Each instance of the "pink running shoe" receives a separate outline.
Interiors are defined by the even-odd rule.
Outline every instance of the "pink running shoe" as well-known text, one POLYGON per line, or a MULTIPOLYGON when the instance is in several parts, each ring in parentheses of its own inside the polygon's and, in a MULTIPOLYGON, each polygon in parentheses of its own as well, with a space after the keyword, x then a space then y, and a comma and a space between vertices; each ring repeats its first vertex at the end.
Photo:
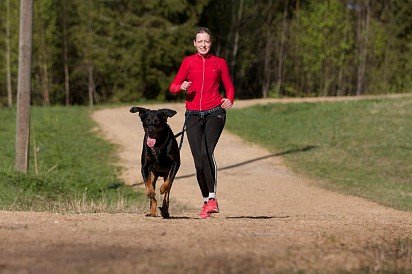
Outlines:
POLYGON ((218 204, 216 199, 209 199, 208 203, 207 204, 207 212, 210 213, 219 213, 219 209, 218 204))
POLYGON ((210 213, 208 211, 208 203, 204 203, 201 210, 200 215, 199 213, 200 218, 205 219, 210 218, 210 213))

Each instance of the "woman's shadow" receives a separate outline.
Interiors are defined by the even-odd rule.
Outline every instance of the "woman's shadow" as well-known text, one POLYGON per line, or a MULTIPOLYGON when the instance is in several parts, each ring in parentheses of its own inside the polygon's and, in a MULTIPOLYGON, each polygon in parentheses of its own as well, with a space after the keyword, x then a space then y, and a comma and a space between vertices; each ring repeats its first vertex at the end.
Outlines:
MULTIPOLYGON (((315 148, 317 148, 317 146, 311 145, 310 146, 306 146, 301 148, 291 149, 281 152, 264 156, 252 159, 246 161, 231 165, 220 168, 218 168, 218 171, 235 168, 241 166, 249 164, 255 162, 273 157, 285 155, 294 153, 305 152, 309 151, 315 148)), ((186 178, 193 177, 197 174, 194 173, 175 177, 175 180, 183 179, 186 178)))
MULTIPOLYGON (((295 153, 310 151, 311 150, 317 148, 317 146, 309 145, 311 146, 306 146, 302 148, 291 149, 281 152, 268 155, 252 159, 246 161, 231 165, 220 168, 218 168, 218 171, 235 168, 241 166, 249 164, 255 162, 273 157, 285 155, 295 153)), ((192 174, 188 174, 179 176, 176 176, 174 180, 176 180, 193 177, 197 175, 193 172, 192 174)), ((132 187, 137 186, 144 185, 144 182, 140 182, 127 186, 132 187)))

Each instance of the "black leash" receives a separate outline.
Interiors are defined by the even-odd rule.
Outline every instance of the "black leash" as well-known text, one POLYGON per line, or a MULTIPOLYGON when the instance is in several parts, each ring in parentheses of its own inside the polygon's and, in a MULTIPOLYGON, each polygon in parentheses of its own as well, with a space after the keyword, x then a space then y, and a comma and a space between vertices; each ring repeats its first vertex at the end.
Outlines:
POLYGON ((196 125, 204 121, 205 117, 202 116, 203 119, 201 119, 189 127, 187 128, 186 126, 188 118, 189 120, 190 113, 189 115, 185 115, 185 123, 184 121, 182 131, 176 134, 175 135, 174 137, 175 139, 181 135, 183 136, 180 139, 179 146, 179 150, 183 149, 182 148, 183 142, 183 138, 185 135, 185 131, 187 131, 196 125))
MULTIPOLYGON (((207 111, 201 111, 200 117, 203 118, 196 122, 188 128, 186 128, 186 123, 187 125, 188 118, 192 113, 187 111, 185 115, 185 119, 183 127, 181 132, 177 133, 174 137, 175 138, 179 137, 181 134, 182 136, 179 143, 179 149, 180 151, 183 143, 184 133, 184 132, 190 129, 199 123, 204 121, 207 120, 207 115, 217 110, 221 109, 221 107, 219 106, 217 107, 207 111)), ((192 114, 194 115, 198 115, 199 114, 192 114)), ((198 113, 196 110, 195 113, 198 113)))
POLYGON ((183 143, 184 136, 184 132, 187 131, 186 124, 188 119, 187 118, 186 116, 185 119, 183 126, 182 131, 180 132, 175 135, 174 134, 174 138, 176 138, 180 136, 181 134, 181 140, 180 138, 178 149, 179 147, 179 151, 181 150, 183 143))
POLYGON ((181 134, 181 138, 179 144, 179 149, 180 151, 183 144, 184 134, 184 133, 199 123, 203 121, 204 120, 200 120, 196 122, 188 128, 186 126, 188 119, 189 115, 185 116, 185 120, 183 126, 182 131, 174 135, 174 138, 176 138, 180 136, 181 134))

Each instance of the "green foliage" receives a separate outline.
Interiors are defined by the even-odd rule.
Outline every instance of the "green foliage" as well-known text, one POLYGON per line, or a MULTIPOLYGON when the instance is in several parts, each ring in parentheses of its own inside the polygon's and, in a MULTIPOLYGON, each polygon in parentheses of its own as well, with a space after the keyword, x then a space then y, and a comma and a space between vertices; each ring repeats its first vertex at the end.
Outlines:
MULTIPOLYGON (((10 56, 11 60, 11 69, 13 96, 13 100, 15 101, 17 90, 17 82, 18 60, 18 50, 19 28, 19 1, 9 0, 9 8, 10 16, 9 20, 10 28, 10 43, 11 51, 10 56)), ((6 34, 7 6, 6 8, 7 1, 0 1, 0 106, 5 105, 7 101, 6 80, 6 34)))
POLYGON ((15 109, 0 109, 0 116, 0 167, 0 207, 4 208, 13 204, 23 208, 29 208, 47 203, 55 202, 63 200, 71 201, 84 195, 86 200, 101 200, 103 196, 109 203, 116 202, 119 196, 129 201, 141 200, 144 195, 136 193, 129 188, 125 187, 118 177, 118 171, 113 163, 117 160, 113 155, 114 147, 96 135, 94 123, 89 119, 89 110, 82 107, 65 108, 61 107, 34 108, 32 114, 30 164, 30 170, 27 175, 14 172, 14 157, 15 109))
POLYGON ((164 98, 164 94, 182 58, 191 48, 190 42, 197 19, 198 10, 202 8, 202 2, 191 4, 185 1, 144 1, 140 2, 124 1, 116 2, 115 7, 113 2, 75 1, 70 3, 76 10, 76 14, 78 18, 72 28, 71 38, 75 45, 75 50, 80 57, 79 62, 73 65, 78 69, 72 74, 76 87, 80 90, 87 90, 86 69, 88 62, 92 62, 95 69, 95 78, 99 93, 104 101, 116 102, 133 101, 144 98, 149 99, 164 98), (76 79, 82 80, 76 83, 76 79))
POLYGON ((306 9, 302 10, 299 22, 294 21, 292 39, 294 39, 293 45, 299 45, 299 49, 297 58, 301 59, 301 63, 307 83, 306 88, 310 93, 314 92, 317 95, 324 95, 333 94, 333 90, 331 84, 338 81, 339 70, 344 67, 350 57, 348 53, 353 47, 353 42, 350 22, 347 10, 342 2, 335 0, 330 1, 316 1, 310 2, 306 9))
MULTIPOLYGON (((358 24, 365 14, 365 1, 343 1, 339 0, 271 1, 244 0, 239 1, 203 0, 192 1, 182 0, 164 1, 160 0, 142 1, 119 0, 113 1, 73 0, 35 0, 33 39, 32 100, 35 105, 44 104, 48 88, 51 105, 65 103, 64 47, 63 22, 66 17, 68 34, 68 63, 70 82, 70 102, 75 105, 88 103, 89 73, 93 79, 96 91, 94 95, 94 102, 122 102, 142 100, 177 99, 168 94, 168 86, 178 69, 182 58, 194 51, 192 42, 194 30, 200 25, 209 27, 215 36, 214 47, 216 54, 226 58, 230 67, 238 98, 261 97, 264 80, 270 78, 270 94, 274 96, 292 96, 351 95, 356 93, 360 60, 360 48, 366 50, 365 82, 361 93, 377 93, 408 92, 412 91, 412 35, 411 30, 412 2, 407 0, 369 1, 370 16, 368 32, 358 24), (266 43, 268 39, 271 55, 267 58, 266 43), (268 59, 270 74, 265 71, 265 59, 268 59), (361 37, 368 37, 365 45, 359 42, 361 37), (282 23, 286 6, 286 24, 282 23), (276 85, 282 81, 279 92, 276 85), (67 5, 67 15, 63 14, 67 5)), ((13 95, 16 98, 17 82, 19 17, 19 0, 10 0, 11 68, 13 95)), ((0 60, 5 60, 5 43, 6 1, 0 1, 0 60)), ((6 61, 0 63, 0 105, 6 104, 6 61)))
POLYGON ((274 104, 232 111, 229 117, 228 129, 250 141, 257 142, 268 148, 275 153, 285 153, 285 158, 290 166, 299 171, 319 179, 322 186, 342 192, 367 198, 382 204, 403 210, 412 211, 412 150, 409 143, 412 138, 412 96, 399 99, 358 101, 354 102, 285 104, 274 104))
POLYGON ((54 72, 53 67, 57 67, 55 63, 61 56, 58 46, 60 41, 55 38, 59 36, 57 18, 56 0, 43 0, 34 2, 34 12, 36 16, 33 27, 33 57, 32 66, 35 73, 35 76, 32 83, 33 91, 32 101, 36 104, 40 104, 45 103, 46 97, 50 100, 50 96, 55 97, 59 87, 51 81, 54 77, 53 72, 54 72))

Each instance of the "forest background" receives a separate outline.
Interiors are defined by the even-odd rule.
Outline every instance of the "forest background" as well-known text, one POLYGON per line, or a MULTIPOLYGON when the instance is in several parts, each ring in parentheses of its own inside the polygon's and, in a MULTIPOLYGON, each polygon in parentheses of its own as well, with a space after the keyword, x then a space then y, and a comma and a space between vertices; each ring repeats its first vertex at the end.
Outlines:
MULTIPOLYGON (((176 73, 183 57, 194 52, 192 41, 197 26, 207 26, 215 36, 213 51, 228 61, 238 98, 330 96, 412 92, 412 0, 268 0, 144 0, 138 1, 116 0, 36 0, 34 11, 32 79, 32 105, 59 105, 113 103, 148 100, 175 100, 181 98, 170 95, 167 91, 169 84, 176 73)), ((0 0, 0 105, 15 105, 17 88, 19 21, 19 0, 0 0)))

